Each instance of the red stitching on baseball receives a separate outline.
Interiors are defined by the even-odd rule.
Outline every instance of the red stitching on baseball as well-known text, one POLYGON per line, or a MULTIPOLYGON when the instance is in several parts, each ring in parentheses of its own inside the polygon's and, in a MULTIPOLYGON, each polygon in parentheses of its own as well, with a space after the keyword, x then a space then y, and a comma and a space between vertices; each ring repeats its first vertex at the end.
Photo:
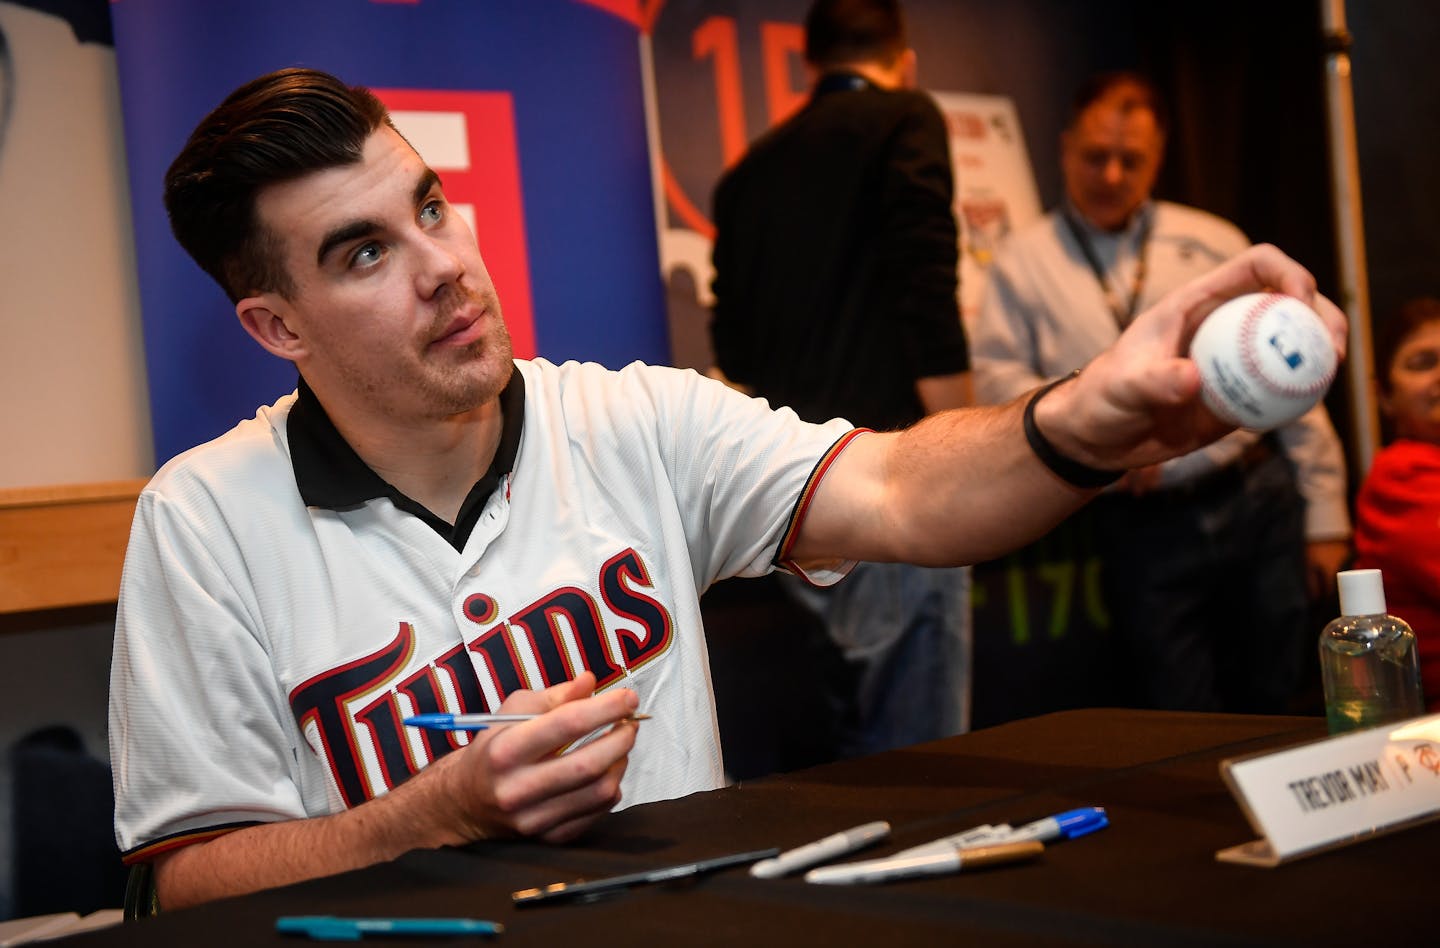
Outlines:
POLYGON ((1253 344, 1255 325, 1263 315, 1280 297, 1276 294, 1265 294, 1254 303, 1242 318, 1240 326, 1240 358, 1245 369, 1247 377, 1256 379, 1268 387, 1267 381, 1260 368, 1258 357, 1253 344))

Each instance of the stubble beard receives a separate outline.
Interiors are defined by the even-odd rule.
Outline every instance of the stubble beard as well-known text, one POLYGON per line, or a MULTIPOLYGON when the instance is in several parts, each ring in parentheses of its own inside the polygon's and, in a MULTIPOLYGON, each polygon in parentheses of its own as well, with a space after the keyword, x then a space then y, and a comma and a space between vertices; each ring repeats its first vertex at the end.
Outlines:
POLYGON ((513 349, 497 296, 492 290, 481 292, 458 290, 440 307, 427 338, 434 339, 445 329, 460 306, 474 303, 489 312, 484 318, 492 323, 489 331, 462 349, 444 353, 445 364, 437 365, 434 356, 426 353, 429 371, 422 373, 418 385, 423 401, 440 417, 448 417, 469 412, 497 397, 507 384, 513 371, 513 349))

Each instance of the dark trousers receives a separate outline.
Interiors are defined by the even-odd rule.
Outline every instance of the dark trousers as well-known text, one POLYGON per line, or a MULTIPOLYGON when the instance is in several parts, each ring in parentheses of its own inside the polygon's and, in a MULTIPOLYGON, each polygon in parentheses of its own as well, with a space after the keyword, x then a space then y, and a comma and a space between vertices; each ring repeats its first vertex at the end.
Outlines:
POLYGON ((1136 705, 1163 709, 1272 713, 1283 712, 1298 687, 1308 627, 1303 506, 1291 466, 1280 451, 1266 449, 1253 462, 1234 465, 1194 486, 1139 496, 1102 497, 1097 500, 1097 536, 1102 562, 1103 588, 1124 673, 1136 705))

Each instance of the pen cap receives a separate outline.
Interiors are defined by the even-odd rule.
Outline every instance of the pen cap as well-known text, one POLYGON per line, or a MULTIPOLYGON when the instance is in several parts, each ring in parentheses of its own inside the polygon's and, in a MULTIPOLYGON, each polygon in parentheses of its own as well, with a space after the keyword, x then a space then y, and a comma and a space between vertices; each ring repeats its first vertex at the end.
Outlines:
POLYGON ((277 919, 275 927, 278 933, 306 935, 313 940, 334 941, 360 941, 363 933, 355 924, 334 916, 286 916, 277 919))
POLYGON ((1103 807, 1087 807, 1059 813, 1055 818, 1063 836, 1068 839, 1073 839, 1101 829, 1108 826, 1108 816, 1103 807))

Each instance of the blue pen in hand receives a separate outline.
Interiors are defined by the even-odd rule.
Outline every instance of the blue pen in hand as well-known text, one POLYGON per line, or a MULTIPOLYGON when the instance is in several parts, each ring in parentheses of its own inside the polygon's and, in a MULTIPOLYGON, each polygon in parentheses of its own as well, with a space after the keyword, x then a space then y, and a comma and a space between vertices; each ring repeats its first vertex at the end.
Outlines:
POLYGON ((504 926, 492 921, 463 918, 345 918, 333 916, 288 916, 276 919, 276 930, 281 933, 305 935, 315 940, 334 941, 358 941, 367 934, 453 937, 461 935, 493 935, 503 932, 504 926))
MULTIPOLYGON (((540 715, 531 713, 480 713, 462 714, 440 713, 425 713, 404 718, 401 722, 407 726, 436 730, 459 731, 477 731, 486 729, 498 724, 516 723, 531 720, 540 715)), ((623 719, 637 721, 649 719, 650 715, 636 714, 623 719)))

